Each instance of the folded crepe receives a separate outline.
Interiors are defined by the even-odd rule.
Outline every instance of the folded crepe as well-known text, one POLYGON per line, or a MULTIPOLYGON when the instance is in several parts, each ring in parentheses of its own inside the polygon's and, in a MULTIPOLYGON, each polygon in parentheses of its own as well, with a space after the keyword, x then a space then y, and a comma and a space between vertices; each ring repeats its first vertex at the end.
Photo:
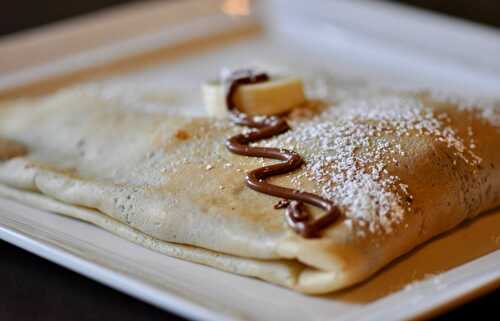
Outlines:
MULTIPOLYGON (((316 238, 305 238, 295 233, 285 222, 282 210, 272 208, 278 199, 252 190, 245 186, 244 173, 275 161, 231 154, 223 144, 227 138, 243 130, 227 120, 183 116, 175 111, 175 100, 166 114, 132 108, 119 100, 108 99, 90 91, 75 87, 48 97, 20 100, 0 105, 0 195, 41 208, 89 222, 136 243, 167 255, 258 278, 306 293, 325 293, 355 284, 366 279, 393 260, 433 237, 451 229, 460 223, 500 204, 500 107, 491 103, 477 103, 429 93, 393 92, 361 93, 306 106, 289 116, 290 131, 255 145, 285 148, 299 152, 307 163, 299 170, 271 179, 275 184, 317 193, 339 204, 343 215, 316 238)), ((315 216, 323 214, 310 208, 315 216)))

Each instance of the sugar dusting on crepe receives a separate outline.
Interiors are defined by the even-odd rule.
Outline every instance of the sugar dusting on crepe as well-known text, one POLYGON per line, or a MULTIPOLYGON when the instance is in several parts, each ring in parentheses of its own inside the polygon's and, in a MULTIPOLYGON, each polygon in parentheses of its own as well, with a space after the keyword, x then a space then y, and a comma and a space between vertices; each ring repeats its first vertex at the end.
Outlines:
MULTIPOLYGON (((301 174, 317 183, 323 196, 334 200, 344 208, 347 218, 352 219, 359 227, 367 226, 371 233, 391 233, 394 225, 402 221, 404 213, 411 213, 410 204, 413 198, 408 187, 399 177, 389 174, 386 168, 391 162, 397 164, 399 159, 405 156, 405 149, 401 146, 399 136, 424 135, 445 143, 452 150, 454 155, 473 166, 478 165, 481 160, 446 123, 450 121, 445 114, 437 114, 430 108, 426 108, 417 98, 401 96, 376 96, 350 99, 329 107, 319 115, 310 120, 295 122, 293 130, 264 143, 267 146, 274 146, 295 150, 306 158, 306 170, 301 174), (322 153, 314 152, 321 149, 322 153)), ((296 177, 293 184, 300 184, 300 180, 296 177)), ((364 234, 363 229, 359 229, 359 233, 364 234)))
POLYGON ((493 99, 468 95, 463 95, 456 93, 451 93, 443 91, 433 90, 429 92, 432 99, 439 102, 448 103, 456 105, 459 110, 474 112, 480 117, 494 126, 500 128, 500 102, 493 99))

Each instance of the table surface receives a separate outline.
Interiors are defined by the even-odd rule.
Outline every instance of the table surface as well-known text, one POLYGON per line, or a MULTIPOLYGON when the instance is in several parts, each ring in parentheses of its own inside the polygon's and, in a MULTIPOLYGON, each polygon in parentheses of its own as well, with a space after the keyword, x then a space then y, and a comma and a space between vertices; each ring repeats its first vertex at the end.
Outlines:
MULTIPOLYGON (((27 321, 34 320, 38 321, 49 320, 118 320, 122 321, 133 320, 186 320, 179 317, 151 306, 43 259, 0 240, 0 321, 20 320, 27 321)), ((497 309, 496 305, 500 302, 500 289, 459 307, 435 319, 437 320, 471 319, 486 312, 493 314, 497 309)))

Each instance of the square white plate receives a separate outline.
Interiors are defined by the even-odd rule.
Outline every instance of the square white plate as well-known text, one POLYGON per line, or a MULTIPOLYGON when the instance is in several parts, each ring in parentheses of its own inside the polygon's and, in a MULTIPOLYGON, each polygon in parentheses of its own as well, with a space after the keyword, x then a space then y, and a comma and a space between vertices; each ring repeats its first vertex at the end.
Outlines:
MULTIPOLYGON (((204 320, 327 320, 395 320, 430 316, 500 285, 500 211, 489 212, 424 245, 396 261, 367 282, 351 289, 320 297, 307 296, 253 279, 234 275, 203 266, 167 257, 135 245, 88 224, 36 209, 5 199, 0 199, 0 238, 126 293, 189 318, 204 320)), ((146 88, 153 85, 198 92, 199 82, 211 77, 222 67, 254 62, 295 66, 299 69, 326 69, 341 78, 361 77, 379 82, 409 86, 435 86, 484 94, 500 93, 500 35, 495 31, 383 3, 348 1, 315 1, 306 6, 301 2, 268 1, 259 3, 254 17, 262 20, 265 32, 252 38, 129 74, 116 77, 102 86, 115 94, 131 85, 146 88)), ((182 29, 134 39, 127 42, 80 55, 79 66, 87 66, 117 52, 120 47, 129 50, 147 50, 169 41, 175 42, 214 29, 219 30, 240 22, 220 15, 196 22, 182 29)), ((0 78, 0 84, 4 87, 48 74, 66 72, 74 68, 67 60, 0 78)), ((127 98, 141 105, 141 95, 127 98)), ((201 101, 195 93, 190 104, 201 101)))

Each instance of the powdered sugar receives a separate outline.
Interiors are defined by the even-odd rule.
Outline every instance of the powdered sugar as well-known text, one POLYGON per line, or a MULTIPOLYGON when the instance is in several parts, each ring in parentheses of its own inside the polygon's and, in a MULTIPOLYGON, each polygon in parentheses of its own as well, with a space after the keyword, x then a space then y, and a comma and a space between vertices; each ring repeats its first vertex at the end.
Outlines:
POLYGON ((467 163, 477 165, 481 159, 471 151, 448 125, 446 115, 436 115, 432 109, 425 107, 416 97, 391 95, 381 96, 374 95, 366 98, 347 99, 336 106, 331 106, 315 118, 292 123, 293 130, 260 144, 270 147, 286 148, 299 152, 306 160, 305 170, 293 179, 294 186, 300 188, 300 179, 304 176, 314 182, 322 195, 337 202, 344 210, 347 218, 353 219, 353 226, 363 227, 359 231, 366 229, 373 233, 391 233, 395 224, 399 223, 405 214, 411 212, 411 188, 397 176, 390 173, 387 169, 388 165, 399 166, 399 162, 407 156, 408 151, 403 145, 404 137, 415 136, 424 136, 446 144, 455 155, 467 163))
POLYGON ((439 102, 448 103, 456 105, 459 110, 473 112, 475 113, 484 120, 488 122, 492 125, 500 128, 500 101, 496 101, 493 99, 481 98, 473 96, 454 94, 442 91, 430 91, 430 98, 439 102))

